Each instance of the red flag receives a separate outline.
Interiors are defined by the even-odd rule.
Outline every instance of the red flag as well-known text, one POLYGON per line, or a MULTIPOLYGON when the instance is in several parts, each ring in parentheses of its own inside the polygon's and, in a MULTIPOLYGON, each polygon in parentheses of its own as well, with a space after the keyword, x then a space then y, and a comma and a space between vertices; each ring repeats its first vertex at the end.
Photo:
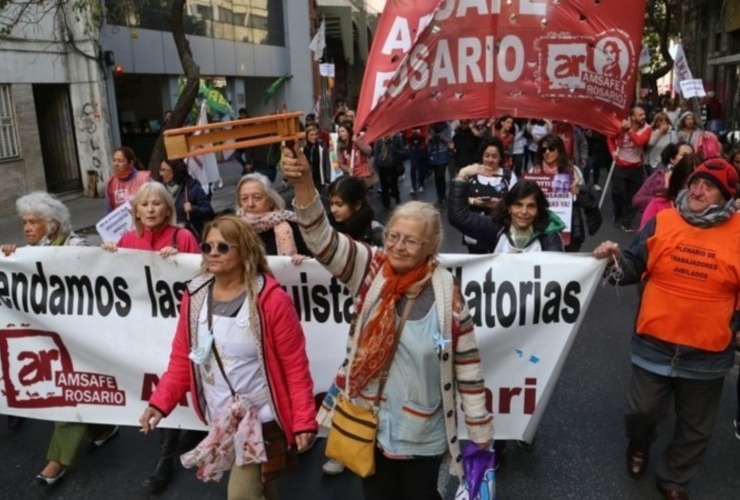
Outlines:
POLYGON ((356 121, 367 128, 367 141, 407 128, 437 121, 464 118, 482 118, 511 114, 515 116, 563 120, 582 125, 610 135, 618 132, 632 102, 646 1, 614 2, 587 0, 446 0, 388 0, 380 20, 366 67, 356 121))

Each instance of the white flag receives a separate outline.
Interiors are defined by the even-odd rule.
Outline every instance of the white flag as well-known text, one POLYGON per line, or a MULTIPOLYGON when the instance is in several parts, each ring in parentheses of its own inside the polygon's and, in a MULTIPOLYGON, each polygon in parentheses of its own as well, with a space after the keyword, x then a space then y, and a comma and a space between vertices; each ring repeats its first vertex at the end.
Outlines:
MULTIPOLYGON (((203 155, 193 156, 187 158, 188 171, 191 177, 199 181, 207 195, 210 191, 209 184, 217 182, 221 180, 220 174, 216 158, 214 153, 208 153, 203 155)), ((198 121, 196 125, 204 125, 208 124, 205 99, 201 105, 198 121)), ((200 131, 195 134, 200 134, 200 131)))
POLYGON ((312 114, 316 117, 317 121, 318 121, 320 110, 320 98, 317 98, 315 102, 315 104, 312 110, 312 114))
POLYGON ((318 30, 310 43, 309 47, 314 53, 314 60, 319 61, 323 54, 324 50, 326 46, 325 35, 325 21, 323 18, 318 30))
POLYGON ((674 90, 681 92, 681 88, 680 83, 685 80, 692 80, 693 77, 686 58, 682 45, 678 44, 676 47, 676 52, 674 58, 674 90))
POLYGON ((643 67, 648 66, 651 64, 651 58, 650 51, 648 47, 643 47, 640 53, 639 58, 639 67, 643 67))

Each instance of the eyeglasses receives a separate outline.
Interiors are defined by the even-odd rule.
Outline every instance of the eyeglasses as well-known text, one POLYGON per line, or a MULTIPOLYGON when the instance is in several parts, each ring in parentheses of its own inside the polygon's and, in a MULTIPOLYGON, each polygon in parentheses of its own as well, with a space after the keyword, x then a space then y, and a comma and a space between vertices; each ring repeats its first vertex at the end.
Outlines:
POLYGON ((225 242, 212 243, 206 242, 202 242, 200 245, 200 249, 203 254, 211 254, 214 249, 216 250, 219 255, 224 255, 229 252, 230 248, 234 246, 225 242))
POLYGON ((557 147, 554 145, 548 145, 546 146, 541 146, 541 149, 546 150, 550 152, 553 152, 557 150, 557 147))
POLYGON ((426 241, 418 241, 414 239, 404 237, 403 239, 398 232, 392 231, 385 231, 383 234, 385 246, 388 247, 395 246, 401 243, 404 247, 413 252, 418 251, 426 241))

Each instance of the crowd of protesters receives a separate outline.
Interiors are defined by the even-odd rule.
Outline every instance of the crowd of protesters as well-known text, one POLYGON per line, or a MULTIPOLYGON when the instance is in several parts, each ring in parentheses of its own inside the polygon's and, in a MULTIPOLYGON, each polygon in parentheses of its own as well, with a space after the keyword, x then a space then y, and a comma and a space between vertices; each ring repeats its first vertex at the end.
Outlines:
MULTIPOLYGON (((194 382, 201 392, 194 395, 198 417, 212 425, 208 434, 185 459, 218 474, 230 469, 229 498, 274 498, 275 489, 260 482, 260 469, 215 457, 228 439, 249 439, 224 433, 223 418, 252 418, 250 430, 257 426, 302 451, 312 445, 319 424, 327 424, 338 399, 377 399, 379 419, 376 475, 362 480, 366 498, 406 498, 412 485, 427 484, 447 456, 458 456, 457 426, 446 421, 456 401, 446 390, 451 380, 470 385, 461 395, 469 437, 482 448, 491 447, 495 432, 483 401, 480 362, 469 316, 459 289, 450 275, 436 265, 436 256, 443 241, 441 217, 446 216, 471 254, 577 251, 603 224, 597 194, 608 187, 600 181, 608 173, 614 227, 637 236, 625 251, 609 240, 595 247, 594 256, 609 259, 610 281, 622 285, 640 282, 644 285, 632 349, 632 371, 626 416, 628 474, 637 479, 645 473, 655 430, 673 394, 679 429, 658 464, 657 485, 666 498, 687 498, 686 485, 697 473, 713 426, 723 381, 733 362, 738 325, 740 219, 736 216, 740 151, 723 151, 718 139, 717 106, 712 95, 705 107, 714 118, 706 122, 668 95, 657 105, 632 107, 615 137, 565 122, 507 116, 424 124, 367 143, 353 121, 356 114, 342 103, 329 127, 322 127, 313 114, 306 117, 304 142, 295 149, 272 147, 262 167, 249 149, 235 152, 244 174, 236 187, 235 216, 215 217, 209 198, 182 161, 164 162, 153 179, 126 146, 116 150, 105 202, 106 213, 129 201, 135 228, 116 242, 103 242, 103 249, 130 248, 158 252, 163 259, 181 252, 202 253, 204 266, 185 294, 169 367, 140 422, 144 433, 154 429, 194 382), (357 315, 348 344, 348 355, 316 417, 302 329, 296 317, 282 314, 289 299, 269 272, 266 255, 289 256, 295 265, 313 257, 345 283, 354 295, 357 315), (718 257, 717 271, 700 284, 670 274, 670 253, 679 245, 699 241, 712 246, 718 257), (428 415, 430 432, 399 441, 387 429, 404 423, 405 381, 410 376, 424 383, 425 406, 445 410, 428 415), (419 339, 432 335, 455 341, 448 358, 429 356, 419 339), (288 207, 274 185, 278 164, 295 193, 294 208, 288 207), (571 215, 565 221, 550 206, 553 199, 567 200, 571 215), (198 360, 187 339, 214 344, 198 360), (235 415, 228 402, 239 395, 249 416, 235 415), (379 194, 383 211, 376 215, 368 198, 379 194), (420 201, 433 185, 436 204, 420 201), (703 308, 692 307, 692 301, 706 301, 707 289, 713 296, 703 308), (248 341, 233 342, 246 323, 248 341), (406 175, 411 183, 407 194, 399 185, 406 175), (338 173, 331 165, 332 147, 337 155, 338 173), (279 383, 281 389, 273 394, 265 389, 279 383), (209 327, 214 317, 220 319, 218 329, 209 327), (377 369, 395 359, 388 372, 377 369), (201 385, 204 375, 217 382, 201 385)), ((71 230, 68 209, 47 193, 32 193, 17 202, 28 246, 85 245, 71 230)), ((86 432, 98 448, 116 434, 117 428, 57 422, 39 484, 52 485, 65 475, 86 432)), ((162 430, 160 456, 144 487, 160 492, 170 480, 180 433, 162 430)), ((339 461, 328 461, 323 471, 337 475, 345 469, 339 461)), ((1 251, 7 256, 16 251, 16 245, 4 244, 1 251)), ((9 426, 20 429, 23 420, 14 417, 9 426)), ((740 407, 734 430, 740 440, 740 407)))

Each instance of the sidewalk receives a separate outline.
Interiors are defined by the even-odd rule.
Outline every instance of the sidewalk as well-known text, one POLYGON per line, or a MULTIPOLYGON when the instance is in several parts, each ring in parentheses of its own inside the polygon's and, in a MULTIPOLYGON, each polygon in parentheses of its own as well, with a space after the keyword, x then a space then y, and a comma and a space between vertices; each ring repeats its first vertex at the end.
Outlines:
MULTIPOLYGON (((81 195, 74 195, 70 197, 59 197, 71 211, 71 219, 74 230, 80 235, 84 235, 90 245, 98 245, 101 240, 95 229, 95 224, 104 216, 103 198, 87 198, 81 195)), ((235 161, 227 161, 218 164, 223 182, 223 188, 216 190, 212 197, 212 204, 214 211, 218 214, 228 211, 233 211, 235 204, 235 191, 236 185, 241 175, 241 166, 235 161)), ((22 231, 22 226, 16 214, 0 219, 0 243, 15 243, 19 245, 25 244, 22 231)), ((279 189, 282 184, 280 173, 274 185, 279 189)))

